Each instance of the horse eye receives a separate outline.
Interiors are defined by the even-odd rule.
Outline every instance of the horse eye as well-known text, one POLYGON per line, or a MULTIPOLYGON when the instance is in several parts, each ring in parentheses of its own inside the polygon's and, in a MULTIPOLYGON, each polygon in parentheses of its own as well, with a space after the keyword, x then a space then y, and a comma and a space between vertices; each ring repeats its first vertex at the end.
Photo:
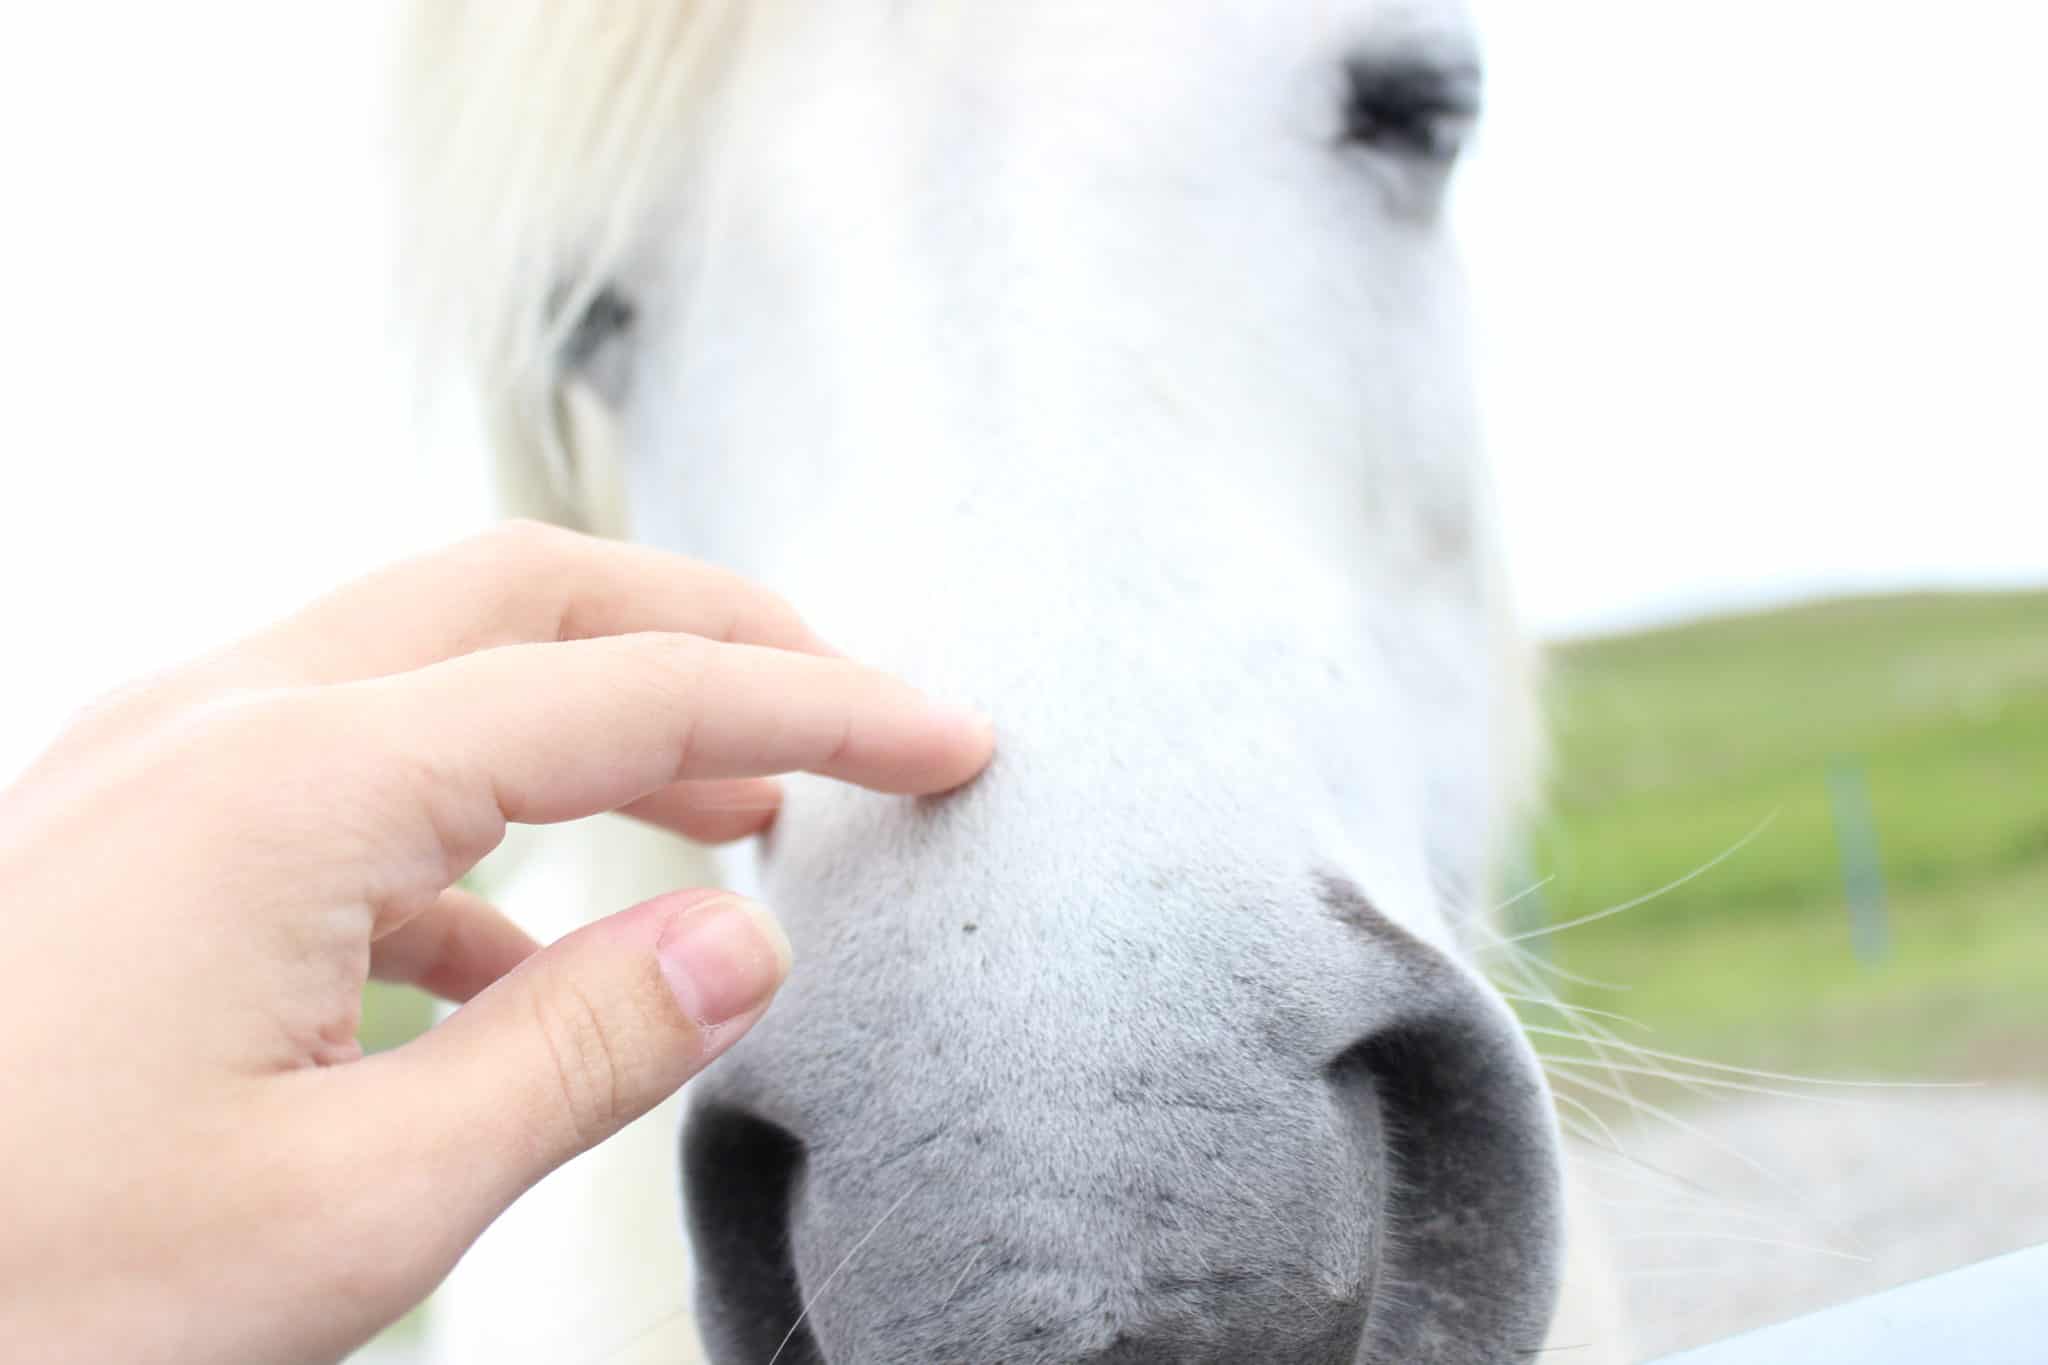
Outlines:
POLYGON ((1446 65, 1423 60, 1355 58, 1346 64, 1346 96, 1341 141, 1404 157, 1443 164, 1456 158, 1479 114, 1481 78, 1476 65, 1446 65))
POLYGON ((561 358, 566 368, 574 369, 589 365, 605 348, 608 343, 627 332, 635 319, 633 304, 612 286, 606 285, 592 295, 563 340, 561 358))

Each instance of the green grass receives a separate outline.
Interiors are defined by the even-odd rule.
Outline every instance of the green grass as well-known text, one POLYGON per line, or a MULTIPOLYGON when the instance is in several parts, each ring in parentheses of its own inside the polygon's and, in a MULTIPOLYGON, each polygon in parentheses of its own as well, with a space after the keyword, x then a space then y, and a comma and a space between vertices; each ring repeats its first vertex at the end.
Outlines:
POLYGON ((1625 993, 1564 985, 1567 1001, 1629 1014, 1655 1030, 1637 1042, 1743 1064, 1866 1075, 2020 1076, 2048 1081, 2048 592, 1855 599, 1568 645, 1552 661, 1557 763, 1552 804, 1531 845, 1536 874, 1552 876, 1516 926, 1562 922, 1640 897, 1687 875, 1765 824, 1754 840, 1716 867, 1627 913, 1537 940, 1559 968, 1630 987, 1625 993), (1855 957, 1829 771, 1860 775, 1874 819, 1893 944, 1880 962, 1855 957))
POLYGON ((430 997, 417 989, 373 981, 366 988, 358 1037, 365 1050, 371 1052, 382 1051, 399 1045, 424 1031, 432 1023, 434 1006, 430 997))

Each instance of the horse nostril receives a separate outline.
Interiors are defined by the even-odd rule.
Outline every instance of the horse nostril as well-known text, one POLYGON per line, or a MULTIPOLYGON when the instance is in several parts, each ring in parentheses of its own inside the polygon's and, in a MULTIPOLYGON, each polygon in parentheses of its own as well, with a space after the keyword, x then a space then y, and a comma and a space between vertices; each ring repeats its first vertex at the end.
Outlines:
POLYGON ((805 1146, 787 1130, 736 1108, 719 1105, 693 1107, 683 1136, 682 1157, 688 1227, 695 1247, 699 1325, 715 1360, 778 1361, 778 1365, 821 1365, 824 1356, 802 1323, 801 1293, 790 1243, 790 1213, 805 1168, 805 1146))
POLYGON ((1390 1028, 1352 1047, 1329 1065, 1330 1082, 1375 1125, 1384 1171, 1376 1285, 1366 1333, 1376 1359, 1490 1362, 1498 1351, 1540 1343, 1550 1314, 1559 1254, 1559 1194, 1546 1096, 1510 1021, 1459 976, 1470 995, 1455 1007, 1390 1028))

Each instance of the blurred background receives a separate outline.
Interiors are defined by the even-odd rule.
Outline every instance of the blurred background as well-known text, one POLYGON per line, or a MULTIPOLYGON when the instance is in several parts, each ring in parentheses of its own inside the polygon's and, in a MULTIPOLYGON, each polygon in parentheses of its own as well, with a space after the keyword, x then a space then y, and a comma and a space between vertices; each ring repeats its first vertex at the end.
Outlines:
MULTIPOLYGON (((2048 1120, 2048 509, 2048 185, 2038 170, 2048 91, 2037 77, 2048 17, 2004 0, 1960 0, 1939 9, 1804 0, 1481 0, 1492 52, 1491 116, 1457 202, 1478 294, 1488 418, 1523 611, 1554 642, 1555 798, 1530 839, 1501 967, 1557 1054, 1568 1123, 1597 1153, 1646 1353, 2048 1236, 2048 1181, 2033 1158, 2048 1120), (1791 1078, 1975 1082, 1970 1089, 1847 1089, 1791 1078)), ((389 311, 381 68, 392 7, 126 3, 18 8, 0 22, 0 129, 12 192, 5 228, 7 413, 0 560, 11 627, 0 721, 0 780, 14 773, 93 695, 271 618, 340 578, 488 519, 480 455, 460 439, 421 440, 389 311)), ((379 995, 366 1027, 385 1043, 425 1022, 420 1001, 379 995)))

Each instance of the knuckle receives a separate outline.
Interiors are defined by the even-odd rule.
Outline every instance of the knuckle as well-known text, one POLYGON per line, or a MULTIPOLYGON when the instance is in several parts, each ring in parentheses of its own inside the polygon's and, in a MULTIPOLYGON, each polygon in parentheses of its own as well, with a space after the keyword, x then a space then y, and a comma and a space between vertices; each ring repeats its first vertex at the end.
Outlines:
POLYGON ((171 713, 151 718, 108 768, 109 815, 135 809, 131 797, 146 791, 156 819, 170 821, 187 856, 203 860, 227 857, 238 867, 270 866, 273 858, 306 859, 334 847, 333 810, 334 728, 323 720, 315 694, 297 689, 237 689, 172 708, 171 713), (280 788, 306 794, 300 799, 280 801, 280 788))
POLYGON ((91 699, 74 717, 69 728, 72 732, 83 732, 144 723, 166 716, 175 716, 181 709, 189 709, 191 701, 181 686, 182 679, 174 671, 164 670, 150 673, 91 699))
POLYGON ((215 694, 189 707, 173 721, 178 735, 172 751, 184 757, 211 760, 218 756, 239 760, 259 760, 267 756, 274 764, 296 763, 307 744, 308 735, 330 733, 313 713, 317 710, 316 694, 300 689, 234 689, 215 694))
POLYGON ((617 638, 616 648, 642 676, 642 682, 664 702, 688 708, 694 704, 704 688, 708 674, 718 667, 723 651, 730 647, 696 636, 647 634, 617 638))
POLYGON ((518 625, 511 633, 520 634, 541 624, 532 619, 536 601, 551 602, 553 637, 566 639, 576 633, 569 619, 574 603, 555 600, 561 581, 579 576, 578 557, 587 552, 590 539, 563 527, 535 519, 519 518, 502 522, 481 533, 469 546, 479 565, 475 571, 481 580, 479 614, 502 631, 518 625))
POLYGON ((792 638, 802 638, 810 633, 808 622, 791 601, 777 592, 764 591, 761 608, 767 623, 780 635, 792 638))
POLYGON ((503 838, 508 824, 500 801, 487 783, 423 749, 398 746, 385 755, 372 783, 382 788, 382 804, 395 813, 417 813, 441 858, 438 875, 449 882, 462 875, 496 848, 503 838))
POLYGON ((666 716, 665 728, 674 768, 678 774, 689 768, 695 756, 705 698, 726 647, 695 637, 640 636, 626 645, 644 665, 648 696, 666 716))
POLYGON ((616 1132, 627 1117, 621 1106, 623 1061, 618 1038, 588 994, 570 982, 556 982, 532 990, 530 998, 534 1022, 552 1063, 553 1099, 566 1132, 579 1149, 588 1147, 616 1132))
POLYGON ((568 556, 583 538, 564 528, 535 519, 519 518, 499 523, 475 536, 468 547, 483 563, 488 581, 495 586, 529 585, 539 575, 568 556))
POLYGON ((178 742, 191 727, 192 714, 208 700, 207 692, 180 672, 158 672, 92 698, 65 723, 50 751, 67 749, 77 754, 96 750, 102 754, 148 752, 152 744, 170 735, 174 753, 180 749, 178 742))
POLYGON ((552 523, 530 518, 513 518, 499 523, 482 533, 479 538, 482 543, 503 554, 517 558, 550 555, 580 539, 574 533, 552 523))
POLYGON ((486 771, 465 760, 463 745, 446 741, 434 715, 388 694, 367 693, 354 697, 344 723, 329 732, 350 735, 355 741, 334 758, 337 790, 381 818, 375 821, 390 852, 419 852, 424 873, 444 885, 467 872, 503 841, 508 824, 501 795, 486 771))
MULTIPOLYGON (((488 854, 503 838, 507 821, 488 783, 451 758, 421 718, 379 691, 344 687, 243 694, 210 704, 201 731, 206 750, 227 760, 238 773, 265 772, 301 787, 307 798, 290 804, 290 823, 330 847, 359 847, 409 887, 416 881, 450 882, 488 854)), ((275 786, 246 781, 241 783, 275 809, 275 786)))

